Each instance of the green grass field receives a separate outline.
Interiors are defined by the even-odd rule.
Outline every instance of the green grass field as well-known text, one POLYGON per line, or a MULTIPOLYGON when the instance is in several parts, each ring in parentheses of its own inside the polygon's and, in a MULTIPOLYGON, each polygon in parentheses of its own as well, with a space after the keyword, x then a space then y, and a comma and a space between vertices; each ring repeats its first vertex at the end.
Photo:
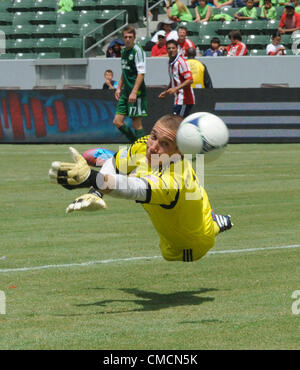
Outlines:
MULTIPOLYGON (((53 160, 70 160, 67 145, 0 145, 1 174, 0 189, 1 206, 0 217, 0 259, 0 283, 0 289, 6 293, 6 315, 0 315, 0 349, 163 349, 167 350, 186 349, 299 349, 300 316, 292 313, 292 292, 300 289, 300 235, 299 221, 300 207, 299 190, 300 186, 299 144, 265 145, 230 145, 222 157, 205 168, 205 186, 214 210, 218 213, 230 213, 235 227, 219 236, 213 251, 228 252, 211 254, 194 263, 166 262, 160 256, 158 238, 146 213, 141 206, 129 201, 106 198, 109 209, 102 212, 65 215, 65 207, 83 191, 68 191, 48 181, 48 170, 53 160), (270 248, 284 246, 281 250, 270 248), (44 266, 49 268, 34 269, 44 266)), ((74 145, 82 151, 95 146, 91 145, 74 145)))

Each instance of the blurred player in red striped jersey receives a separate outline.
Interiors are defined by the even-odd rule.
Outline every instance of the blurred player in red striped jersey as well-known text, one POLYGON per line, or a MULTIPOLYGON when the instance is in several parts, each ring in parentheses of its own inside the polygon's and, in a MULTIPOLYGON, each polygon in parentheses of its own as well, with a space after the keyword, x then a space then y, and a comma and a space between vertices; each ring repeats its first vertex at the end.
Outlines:
POLYGON ((180 116, 184 118, 189 115, 195 103, 195 98, 193 90, 191 86, 193 82, 192 74, 189 66, 185 58, 183 57, 178 49, 178 45, 177 41, 173 40, 169 40, 167 43, 167 49, 169 57, 169 70, 170 82, 168 88, 159 95, 159 98, 164 98, 168 95, 174 95, 174 101, 173 114, 180 116))

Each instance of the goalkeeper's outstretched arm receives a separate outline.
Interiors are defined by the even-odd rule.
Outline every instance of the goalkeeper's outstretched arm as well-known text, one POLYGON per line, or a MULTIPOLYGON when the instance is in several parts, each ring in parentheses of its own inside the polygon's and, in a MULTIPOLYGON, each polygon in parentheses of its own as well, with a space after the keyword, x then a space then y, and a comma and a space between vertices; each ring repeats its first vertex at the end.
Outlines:
POLYGON ((114 159, 110 159, 105 163, 100 172, 94 170, 90 168, 86 161, 76 149, 69 147, 74 163, 60 162, 53 162, 49 172, 51 180, 70 190, 80 188, 91 188, 90 192, 78 198, 67 208, 67 212, 71 212, 77 210, 94 210, 102 208, 106 208, 106 204, 102 199, 102 194, 108 194, 114 197, 141 201, 145 201, 147 197, 148 184, 144 179, 117 174, 115 170, 114 159), (98 189, 100 193, 96 191, 98 189))

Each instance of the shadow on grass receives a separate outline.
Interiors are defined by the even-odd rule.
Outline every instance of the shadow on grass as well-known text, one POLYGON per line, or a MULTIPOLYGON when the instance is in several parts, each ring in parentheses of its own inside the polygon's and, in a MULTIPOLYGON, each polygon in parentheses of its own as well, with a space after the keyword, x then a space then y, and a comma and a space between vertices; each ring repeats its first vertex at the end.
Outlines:
POLYGON ((118 303, 122 304, 131 303, 142 306, 133 310, 111 311, 98 312, 102 314, 132 312, 143 312, 160 310, 172 307, 189 306, 197 306, 206 302, 212 302, 215 298, 206 296, 198 296, 199 294, 203 294, 217 290, 213 288, 203 288, 198 290, 169 293, 166 294, 153 292, 148 292, 137 289, 129 289, 125 288, 119 290, 126 293, 135 295, 137 299, 115 299, 98 301, 93 303, 75 305, 78 307, 84 307, 93 306, 106 307, 113 303, 118 303))

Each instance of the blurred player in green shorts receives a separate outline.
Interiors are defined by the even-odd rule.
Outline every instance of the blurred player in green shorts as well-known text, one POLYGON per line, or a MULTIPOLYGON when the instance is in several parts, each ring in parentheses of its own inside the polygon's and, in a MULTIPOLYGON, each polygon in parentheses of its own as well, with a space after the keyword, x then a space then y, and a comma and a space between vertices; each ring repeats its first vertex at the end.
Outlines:
POLYGON ((116 91, 115 96, 118 101, 117 110, 113 123, 129 140, 132 144, 137 139, 145 135, 142 124, 142 117, 147 116, 147 111, 146 88, 144 78, 146 71, 146 57, 145 53, 141 47, 135 44, 136 33, 134 27, 128 25, 123 29, 122 34, 125 46, 122 50, 121 55, 122 75, 116 91), (125 117, 131 117, 135 133, 124 123, 125 117))

